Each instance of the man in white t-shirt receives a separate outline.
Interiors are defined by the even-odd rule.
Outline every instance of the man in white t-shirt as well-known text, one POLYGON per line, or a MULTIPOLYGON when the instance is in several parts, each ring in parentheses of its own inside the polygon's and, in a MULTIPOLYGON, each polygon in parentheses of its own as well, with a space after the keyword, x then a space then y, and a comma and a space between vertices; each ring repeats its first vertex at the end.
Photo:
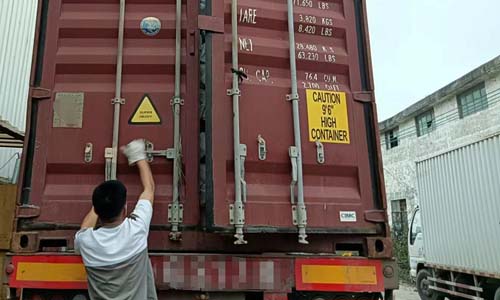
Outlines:
POLYGON ((122 149, 128 160, 130 165, 137 165, 142 183, 144 189, 132 213, 127 217, 126 201, 127 191, 124 185, 118 181, 106 181, 95 188, 92 197, 93 207, 82 222, 81 229, 75 234, 75 250, 81 254, 87 272, 89 293, 92 300, 110 299, 119 300, 132 300, 157 299, 152 268, 148 255, 147 243, 150 224, 153 212, 154 193, 155 189, 154 182, 150 167, 146 159, 144 140, 135 140, 122 149))

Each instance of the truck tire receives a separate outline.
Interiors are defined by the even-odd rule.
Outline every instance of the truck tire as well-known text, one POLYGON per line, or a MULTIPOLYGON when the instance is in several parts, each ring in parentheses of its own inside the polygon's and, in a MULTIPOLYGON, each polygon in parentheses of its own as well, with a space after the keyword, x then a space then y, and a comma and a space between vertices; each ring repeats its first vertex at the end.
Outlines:
POLYGON ((430 272, 425 269, 423 269, 418 272, 416 280, 417 287, 418 293, 421 299, 424 300, 443 300, 446 298, 442 295, 441 295, 434 291, 429 289, 429 281, 426 279, 431 276, 430 272))
POLYGON ((494 300, 500 300, 500 287, 498 288, 497 289, 495 293, 494 300))

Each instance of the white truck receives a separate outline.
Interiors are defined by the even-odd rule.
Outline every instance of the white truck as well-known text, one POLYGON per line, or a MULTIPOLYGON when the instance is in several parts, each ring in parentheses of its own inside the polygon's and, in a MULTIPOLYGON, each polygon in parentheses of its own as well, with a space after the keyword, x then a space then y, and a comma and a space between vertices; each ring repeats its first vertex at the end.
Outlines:
POLYGON ((411 274, 416 281, 418 292, 422 300, 463 299, 471 299, 476 300, 485 299, 500 300, 500 134, 484 140, 417 162, 417 177, 419 205, 412 214, 408 238, 411 274))

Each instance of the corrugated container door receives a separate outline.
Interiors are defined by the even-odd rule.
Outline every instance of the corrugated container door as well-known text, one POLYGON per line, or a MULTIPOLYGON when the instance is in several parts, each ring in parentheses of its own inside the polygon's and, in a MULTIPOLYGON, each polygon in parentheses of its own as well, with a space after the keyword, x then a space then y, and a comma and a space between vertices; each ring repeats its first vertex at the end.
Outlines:
MULTIPOLYGON (((183 1, 182 7, 180 99, 175 97, 176 27, 176 1, 140 0, 119 1, 115 0, 54 0, 42 2, 40 30, 44 41, 37 53, 43 53, 43 64, 40 87, 50 90, 49 99, 39 100, 35 151, 31 193, 26 197, 29 190, 24 191, 23 202, 40 207, 38 217, 25 229, 75 229, 91 206, 91 195, 94 187, 105 179, 105 172, 112 172, 111 161, 113 140, 115 107, 120 106, 118 145, 123 145, 136 138, 144 138, 151 142, 151 154, 162 155, 153 157, 152 167, 157 185, 157 196, 153 225, 166 231, 170 229, 169 207, 172 203, 173 169, 172 151, 164 151, 174 147, 174 105, 179 99, 182 157, 198 158, 198 58, 194 34, 197 24, 198 1, 183 1), (124 38, 122 71, 117 73, 120 29, 120 3, 124 5, 124 38)), ((197 159, 184 159, 179 167, 179 200, 185 215, 178 223, 190 225, 198 224, 199 213, 197 159)), ((142 190, 137 171, 127 165, 125 157, 119 152, 117 163, 117 178, 128 186, 129 208, 133 206, 142 190)), ((63 237, 71 235, 73 231, 51 232, 52 236, 63 237)))
POLYGON ((297 67, 301 144, 297 145, 294 135, 293 103, 295 99, 292 89, 287 0, 269 1, 239 0, 233 17, 231 0, 223 2, 212 1, 212 14, 225 20, 225 37, 214 36, 211 41, 210 64, 212 77, 209 149, 213 167, 212 194, 210 199, 212 210, 206 215, 217 231, 231 231, 239 226, 245 232, 295 232, 302 227, 309 233, 337 233, 368 234, 381 232, 377 222, 384 223, 383 203, 380 182, 378 147, 376 135, 370 65, 367 56, 368 46, 366 41, 363 1, 344 0, 326 1, 293 1, 295 63, 297 67), (234 95, 238 95, 240 147, 234 145, 234 95), (300 206, 300 174, 298 157, 299 145, 302 149, 303 180, 305 208, 300 206), (236 52, 239 62, 234 65, 232 46, 233 19, 237 22, 236 52), (241 180, 235 178, 235 154, 239 157, 241 180), (242 206, 235 201, 235 183, 240 186, 242 206), (236 72, 239 78, 236 90, 233 76, 236 72))

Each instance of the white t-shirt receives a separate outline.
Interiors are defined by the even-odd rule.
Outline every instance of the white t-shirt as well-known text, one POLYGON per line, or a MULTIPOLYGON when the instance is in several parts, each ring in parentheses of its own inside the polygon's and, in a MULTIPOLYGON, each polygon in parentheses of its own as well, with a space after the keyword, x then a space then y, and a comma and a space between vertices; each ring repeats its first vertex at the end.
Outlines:
POLYGON ((102 267, 115 265, 123 262, 139 254, 147 248, 147 242, 153 210, 150 200, 139 200, 132 214, 135 215, 135 220, 132 218, 127 218, 118 226, 111 228, 102 227, 96 230, 92 228, 83 229, 77 232, 75 236, 75 250, 82 255, 84 264, 88 267, 102 267))

